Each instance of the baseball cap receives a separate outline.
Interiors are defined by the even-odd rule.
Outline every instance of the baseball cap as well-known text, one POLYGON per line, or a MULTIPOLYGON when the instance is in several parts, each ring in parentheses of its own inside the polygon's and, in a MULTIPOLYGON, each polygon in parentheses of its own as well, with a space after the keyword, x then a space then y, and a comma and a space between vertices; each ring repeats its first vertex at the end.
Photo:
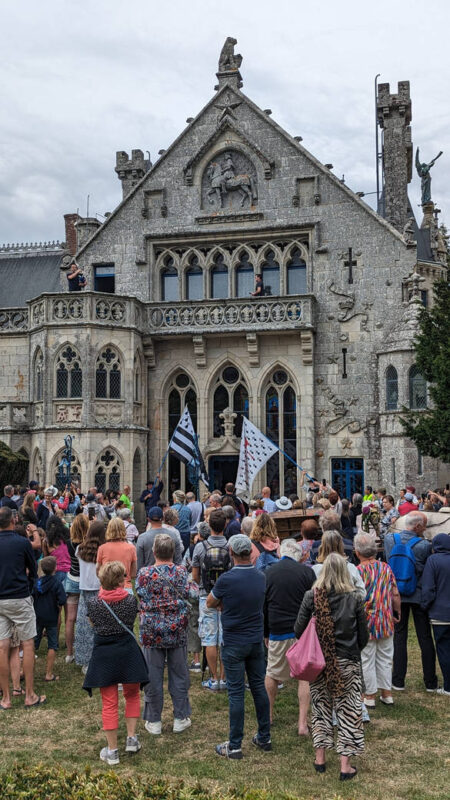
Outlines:
POLYGON ((148 518, 151 520, 155 521, 159 521, 163 519, 163 512, 161 508, 157 506, 153 506, 149 511, 148 514, 148 518))
POLYGON ((32 481, 29 482, 29 488, 32 489, 33 489, 39 485, 37 481, 32 480, 32 481))
POLYGON ((237 555, 250 554, 252 549, 252 543, 249 537, 243 534, 236 534, 230 538, 228 543, 233 553, 237 555))
POLYGON ((413 496, 411 492, 406 492, 404 497, 406 501, 412 502, 411 501, 413 500, 413 496))

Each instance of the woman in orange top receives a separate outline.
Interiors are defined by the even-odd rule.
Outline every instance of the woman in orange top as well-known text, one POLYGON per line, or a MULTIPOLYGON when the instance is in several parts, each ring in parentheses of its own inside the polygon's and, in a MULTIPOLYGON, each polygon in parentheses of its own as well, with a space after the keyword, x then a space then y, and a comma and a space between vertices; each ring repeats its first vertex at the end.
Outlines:
POLYGON ((100 567, 104 564, 114 561, 120 561, 126 570, 126 574, 124 588, 130 593, 132 593, 132 585, 131 580, 136 577, 136 570, 137 562, 136 549, 133 545, 126 541, 126 529, 123 520, 117 517, 110 520, 108 524, 105 537, 105 543, 99 547, 97 554, 97 574, 99 573, 100 567))

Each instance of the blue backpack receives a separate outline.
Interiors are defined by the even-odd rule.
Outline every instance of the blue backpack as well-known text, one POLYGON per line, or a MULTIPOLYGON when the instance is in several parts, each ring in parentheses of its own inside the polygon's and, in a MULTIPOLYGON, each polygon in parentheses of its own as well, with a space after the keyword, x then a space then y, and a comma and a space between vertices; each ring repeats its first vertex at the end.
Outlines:
POLYGON ((255 563, 255 567, 259 570, 263 571, 272 564, 278 562, 279 558, 275 552, 266 550, 261 543, 255 543, 256 546, 260 553, 255 563))
POLYGON ((398 589, 401 595, 410 596, 414 594, 417 586, 416 565, 416 561, 413 548, 417 543, 421 541, 420 537, 414 537, 403 544, 399 533, 393 533, 394 546, 388 559, 388 563, 392 570, 396 579, 398 589))

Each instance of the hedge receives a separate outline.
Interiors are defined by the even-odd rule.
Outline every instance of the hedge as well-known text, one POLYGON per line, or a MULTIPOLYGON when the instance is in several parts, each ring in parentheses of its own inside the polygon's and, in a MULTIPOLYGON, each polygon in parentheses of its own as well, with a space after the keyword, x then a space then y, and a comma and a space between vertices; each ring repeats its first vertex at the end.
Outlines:
POLYGON ((0 487, 1 495, 3 495, 4 486, 8 484, 17 485, 22 485, 27 482, 29 462, 28 458, 22 451, 15 452, 4 442, 0 440, 0 487))
MULTIPOLYGON (((171 783, 165 780, 155 781, 124 777, 110 769, 100 772, 92 772, 89 767, 79 773, 42 765, 34 767, 19 765, 10 771, 0 775, 0 795, 2 800, 70 800, 303 800, 294 795, 255 789, 247 789, 225 790, 225 793, 209 790, 198 785, 190 787, 181 782, 171 783)), ((322 796, 322 800, 332 800, 331 795, 327 798, 322 796)), ((339 800, 338 795, 333 795, 333 800, 339 800)))

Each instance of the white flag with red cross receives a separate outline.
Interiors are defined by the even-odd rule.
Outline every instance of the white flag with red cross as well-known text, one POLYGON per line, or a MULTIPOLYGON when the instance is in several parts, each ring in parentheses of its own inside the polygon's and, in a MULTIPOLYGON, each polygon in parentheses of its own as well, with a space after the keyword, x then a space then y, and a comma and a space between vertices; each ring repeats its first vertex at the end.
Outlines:
POLYGON ((245 492, 249 492, 255 477, 260 470, 279 448, 272 442, 252 423, 244 416, 241 438, 240 455, 236 481, 236 491, 245 492))

